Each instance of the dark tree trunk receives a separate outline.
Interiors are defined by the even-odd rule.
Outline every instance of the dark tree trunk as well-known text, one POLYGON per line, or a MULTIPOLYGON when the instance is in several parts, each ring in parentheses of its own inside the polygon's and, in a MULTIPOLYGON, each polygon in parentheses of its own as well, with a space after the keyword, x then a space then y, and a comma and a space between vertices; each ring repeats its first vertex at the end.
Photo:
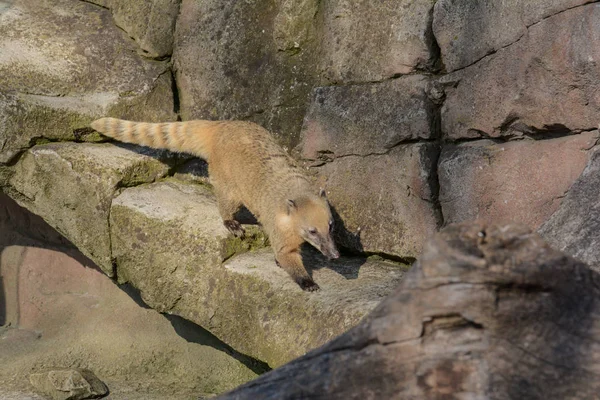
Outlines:
POLYGON ((600 276, 585 265, 549 247, 537 234, 518 226, 487 226, 475 223, 451 226, 435 236, 427 245, 421 258, 394 293, 385 300, 358 326, 327 344, 224 395, 222 399, 540 399, 600 399, 600 276))

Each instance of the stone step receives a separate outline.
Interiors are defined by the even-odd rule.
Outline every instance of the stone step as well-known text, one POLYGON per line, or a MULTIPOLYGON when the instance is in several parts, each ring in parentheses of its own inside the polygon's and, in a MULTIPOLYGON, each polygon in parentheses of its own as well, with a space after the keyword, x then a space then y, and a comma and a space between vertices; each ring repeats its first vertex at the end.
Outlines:
POLYGON ((4 189, 23 206, 42 217, 102 268, 104 272, 122 283, 129 282, 139 289, 145 302, 156 310, 181 316, 207 329, 237 351, 266 362, 273 368, 319 346, 353 326, 399 283, 405 268, 401 265, 367 258, 343 258, 330 262, 308 248, 304 260, 322 289, 315 293, 304 293, 274 261, 274 256, 261 230, 256 226, 247 225, 247 238, 243 241, 231 236, 222 224, 214 196, 209 185, 180 180, 166 176, 176 160, 143 148, 89 143, 51 143, 36 146, 26 152, 11 169, 8 185, 4 189))
POLYGON ((303 292, 290 278, 286 272, 276 266, 271 248, 261 248, 262 239, 260 234, 246 226, 253 240, 245 243, 231 237, 223 226, 213 194, 206 187, 168 180, 126 189, 113 202, 110 219, 113 256, 116 262, 118 279, 131 282, 140 289, 144 301, 157 310, 182 316, 204 327, 240 352, 278 366, 324 343, 353 326, 397 285, 403 270, 394 264, 358 258, 344 258, 330 263, 312 251, 306 251, 305 260, 322 289, 316 293, 303 292), (222 261, 233 253, 250 248, 247 252, 222 261))

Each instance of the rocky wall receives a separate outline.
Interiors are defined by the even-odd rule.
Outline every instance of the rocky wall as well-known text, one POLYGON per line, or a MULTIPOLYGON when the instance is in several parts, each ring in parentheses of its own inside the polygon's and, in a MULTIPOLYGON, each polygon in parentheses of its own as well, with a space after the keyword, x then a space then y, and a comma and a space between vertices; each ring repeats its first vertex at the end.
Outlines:
MULTIPOLYGON (((49 222, 111 276, 138 285, 146 301, 161 311, 177 313, 219 333, 220 337, 257 358, 278 365, 340 333, 360 319, 402 275, 402 267, 387 261, 410 261, 419 256, 426 238, 448 223, 469 220, 517 220, 560 242, 567 220, 578 220, 569 232, 596 232, 592 219, 570 217, 576 207, 561 207, 599 142, 600 103, 598 50, 600 6, 597 1, 516 0, 501 2, 481 0, 285 1, 144 0, 129 8, 122 0, 13 0, 0 3, 0 184, 5 192, 49 222), (329 269, 318 270, 337 292, 308 297, 283 284, 267 254, 249 253, 222 266, 222 261, 257 244, 231 243, 219 223, 209 185, 196 175, 203 165, 183 164, 188 158, 148 152, 139 148, 76 142, 104 140, 86 126, 95 118, 104 115, 151 121, 201 118, 253 120, 271 130, 280 143, 302 161, 315 181, 326 188, 337 220, 336 240, 349 253, 383 257, 387 262, 350 258, 331 266, 336 273, 327 278, 329 269), (324 320, 295 333, 296 320, 313 320, 317 315, 324 320), (337 301, 355 302, 357 313, 340 311, 337 301), (347 293, 357 285, 366 288, 357 299, 347 293), (292 302, 280 308, 279 289, 292 302), (168 246, 161 245, 161 232, 170 232, 168 246), (257 332, 254 342, 244 340, 245 331, 257 332), (183 244, 173 239, 179 232, 189 239, 183 244), (271 337, 273 326, 288 327, 271 337), (242 331, 227 328, 242 320, 242 331), (271 293, 270 301, 260 302, 263 293, 271 293), (178 207, 175 198, 192 208, 178 207), (299 311, 295 302, 309 305, 299 311), (325 317, 341 312, 339 319, 325 317)), ((597 261, 597 251, 571 247, 583 242, 573 233, 564 250, 597 261)), ((582 196, 584 204, 594 204, 595 198, 582 196)))

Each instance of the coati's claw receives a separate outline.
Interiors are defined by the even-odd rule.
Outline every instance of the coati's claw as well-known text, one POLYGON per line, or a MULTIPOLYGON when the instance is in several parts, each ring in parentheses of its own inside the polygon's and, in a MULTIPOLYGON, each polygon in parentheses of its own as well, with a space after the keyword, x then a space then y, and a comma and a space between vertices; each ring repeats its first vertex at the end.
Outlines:
POLYGON ((302 279, 299 283, 299 284, 303 291, 314 292, 320 290, 320 289, 319 285, 315 283, 312 279, 302 279))
POLYGON ((227 220, 223 221, 225 227, 236 237, 242 237, 245 235, 245 231, 241 224, 238 221, 234 220, 227 220))

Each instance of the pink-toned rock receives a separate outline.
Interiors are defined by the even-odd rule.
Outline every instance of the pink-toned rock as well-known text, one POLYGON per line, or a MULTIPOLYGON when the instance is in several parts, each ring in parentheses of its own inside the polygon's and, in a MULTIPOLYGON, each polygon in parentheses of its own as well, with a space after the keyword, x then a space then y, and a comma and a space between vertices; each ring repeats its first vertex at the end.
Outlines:
POLYGON ((322 45, 322 68, 325 79, 334 82, 360 82, 380 80, 399 74, 405 74, 431 68, 436 59, 433 50, 433 35, 430 30, 433 4, 430 0, 334 0, 322 3, 323 32, 322 45))
POLYGON ((443 147, 439 165, 440 198, 445 224, 477 219, 494 222, 511 220, 526 224, 533 229, 537 228, 557 210, 562 198, 584 169, 588 160, 588 152, 598 140, 598 131, 555 139, 535 141, 530 140, 495 143, 489 140, 484 140, 443 147))
POLYGON ((589 2, 589 0, 505 0, 501 2, 494 0, 474 0, 470 1, 440 0, 435 3, 433 21, 433 30, 442 55, 444 65, 448 72, 470 65, 483 57, 496 51, 516 41, 527 32, 528 27, 547 17, 589 2))
POLYGON ((600 113, 600 82, 597 78, 600 74, 600 46, 593 46, 600 38, 600 4, 592 3, 551 16, 530 27, 520 40, 469 67, 443 77, 441 81, 447 83, 447 97, 441 112, 443 133, 452 139, 467 138, 533 135, 545 132, 565 134, 570 131, 578 132, 595 129, 598 125, 600 113))
POLYGON ((428 97, 428 81, 423 75, 412 75, 402 78, 373 84, 323 87, 314 90, 312 101, 305 119, 301 135, 301 152, 303 158, 312 160, 350 155, 382 154, 401 142, 433 138, 435 133, 432 127, 434 123, 434 105, 428 97))
POLYGON ((436 194, 431 171, 435 169, 438 153, 438 145, 430 143, 399 145, 386 154, 379 155, 342 157, 315 169, 321 176, 329 199, 341 219, 336 228, 336 240, 339 245, 361 251, 385 253, 403 257, 418 257, 425 240, 436 231, 438 224, 438 216, 434 201, 436 194))

